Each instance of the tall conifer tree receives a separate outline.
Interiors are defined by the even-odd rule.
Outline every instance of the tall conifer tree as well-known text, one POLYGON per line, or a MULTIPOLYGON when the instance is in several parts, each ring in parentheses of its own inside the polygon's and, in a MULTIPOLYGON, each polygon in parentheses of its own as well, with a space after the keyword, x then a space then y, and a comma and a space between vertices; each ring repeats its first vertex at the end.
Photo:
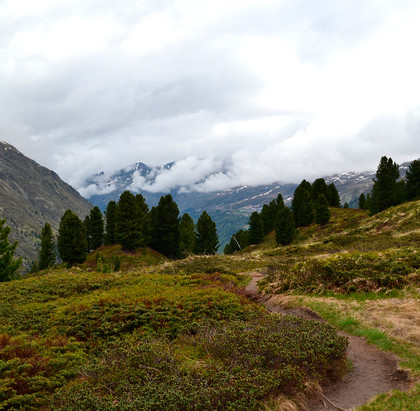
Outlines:
POLYGON ((115 232, 116 221, 117 209, 117 204, 114 200, 109 201, 109 202, 105 211, 106 221, 106 225, 105 244, 108 245, 116 244, 117 242, 115 232))
POLYGON ((123 249, 127 251, 132 251, 144 244, 144 239, 143 228, 139 222, 139 212, 137 200, 133 194, 128 191, 124 191, 119 198, 116 216, 115 233, 117 242, 122 245, 123 249))
POLYGON ((86 236, 87 250, 88 254, 92 249, 91 232, 91 220, 90 215, 87 215, 83 221, 83 223, 85 227, 86 236))
POLYGON ((371 206, 370 210, 372 214, 382 211, 401 202, 401 193, 397 181, 399 177, 399 166, 390 158, 383 156, 380 161, 376 174, 376 179, 373 180, 374 182, 371 193, 371 206))
POLYGON ((195 245, 195 225, 193 220, 188 213, 184 213, 180 220, 179 229, 179 234, 180 252, 181 256, 185 257, 189 255, 193 254, 195 245))
POLYGON ((179 210, 177 205, 170 194, 161 197, 157 206, 152 208, 151 213, 151 244, 154 249, 171 258, 178 258, 180 254, 179 233, 179 210))
POLYGON ((324 178, 318 178, 314 182, 313 181, 311 195, 312 193, 312 200, 314 204, 316 204, 318 200, 319 195, 322 194, 329 200, 330 200, 331 193, 329 190, 324 178))
POLYGON ((16 242, 9 244, 8 238, 10 231, 10 226, 5 226, 6 220, 0 218, 0 282, 11 281, 9 280, 15 279, 17 275, 17 271, 21 264, 21 258, 17 259, 14 258, 14 254, 18 243, 16 242))
POLYGON ((95 206, 90 212, 90 242, 91 250, 94 250, 102 246, 104 242, 104 223, 102 214, 98 206, 95 206))
POLYGON ((249 222, 249 240, 250 244, 257 244, 261 242, 263 238, 264 233, 263 232, 263 225, 261 217, 259 213, 255 211, 250 215, 249 222))
POLYGON ((58 233, 57 242, 58 251, 63 262, 66 262, 70 267, 75 263, 82 263, 86 260, 87 254, 87 250, 86 227, 79 217, 70 210, 66 210, 61 219, 58 233))
POLYGON ((406 197, 407 201, 417 200, 420 199, 420 160, 415 160, 410 163, 409 167, 406 173, 406 197))
POLYGON ((275 200, 274 198, 269 204, 264 204, 260 213, 261 218, 263 226, 263 234, 266 235, 274 229, 274 224, 278 211, 284 207, 284 200, 280 192, 275 200))
POLYGON ((304 179, 301 184, 297 188, 294 193, 292 201, 292 209, 295 223, 295 227, 306 226, 312 224, 314 220, 314 209, 312 199, 310 192, 306 188, 308 183, 304 179))
POLYGON ((324 225, 328 223, 330 219, 331 215, 328 206, 328 201, 324 194, 319 194, 317 204, 315 210, 315 222, 320 225, 324 225))
POLYGON ((39 251, 38 268, 40 270, 48 268, 54 266, 56 260, 55 245, 54 237, 52 231, 51 227, 49 223, 45 223, 45 224, 42 230, 40 238, 41 242, 41 247, 39 251))
POLYGON ((206 211, 203 211, 199 218, 197 222, 196 231, 196 239, 195 248, 196 254, 205 255, 211 255, 216 254, 219 244, 217 232, 216 225, 206 211))
POLYGON ((275 236, 277 244, 285 245, 290 244, 293 240, 295 233, 295 226, 293 216, 289 208, 284 206, 278 213, 276 217, 275 224, 275 236))
POLYGON ((328 185, 328 194, 327 198, 331 207, 335 207, 339 208, 341 207, 341 203, 339 194, 337 189, 333 182, 328 185))

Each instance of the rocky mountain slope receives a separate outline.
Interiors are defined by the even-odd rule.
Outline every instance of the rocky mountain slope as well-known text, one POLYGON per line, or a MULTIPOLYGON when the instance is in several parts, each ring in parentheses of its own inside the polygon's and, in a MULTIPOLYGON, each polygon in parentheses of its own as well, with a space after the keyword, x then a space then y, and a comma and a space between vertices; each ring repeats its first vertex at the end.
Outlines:
POLYGON ((71 209, 82 218, 90 212, 91 204, 69 185, 60 179, 57 174, 25 156, 8 143, 0 142, 0 217, 6 219, 8 224, 11 228, 10 240, 18 240, 17 255, 24 257, 24 266, 26 267, 37 258, 37 247, 39 243, 38 237, 45 222, 49 222, 54 230, 58 229, 61 217, 66 209, 71 209))

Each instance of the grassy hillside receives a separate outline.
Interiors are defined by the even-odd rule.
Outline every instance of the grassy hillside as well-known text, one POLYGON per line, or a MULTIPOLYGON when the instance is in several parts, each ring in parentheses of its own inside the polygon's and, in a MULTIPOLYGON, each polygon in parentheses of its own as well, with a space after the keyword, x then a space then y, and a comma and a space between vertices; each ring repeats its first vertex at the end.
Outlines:
POLYGON ((261 409, 268 399, 280 395, 292 398, 308 389, 308 383, 316 384, 326 378, 342 374, 347 366, 345 359, 346 339, 338 336, 332 327, 292 316, 270 316, 262 308, 245 297, 241 285, 247 277, 237 275, 231 268, 215 272, 212 259, 194 265, 194 259, 172 263, 147 248, 132 254, 124 254, 119 247, 108 247, 90 255, 87 263, 72 269, 59 268, 17 281, 0 284, 0 409, 124 410, 235 409, 261 409), (111 262, 118 256, 121 260, 120 272, 110 272, 111 262))
MULTIPOLYGON (((151 249, 141 249, 127 255, 119 246, 104 247, 91 254, 85 264, 70 269, 56 268, 22 280, 0 284, 0 409, 126 410, 233 409, 237 410, 274 409, 278 398, 297 403, 325 379, 341 377, 349 367, 344 356, 348 342, 329 325, 288 315, 270 315, 261 306, 247 299, 243 286, 247 279, 242 273, 258 271, 266 276, 260 285, 263 292, 274 293, 278 303, 286 307, 306 306, 314 310, 337 327, 368 338, 370 342, 398 354, 414 380, 420 376, 420 321, 419 288, 420 201, 399 206, 372 217, 359 210, 333 209, 332 221, 323 227, 312 226, 301 229, 295 241, 287 247, 276 247, 272 233, 259 245, 232 256, 191 257, 178 261, 169 261, 151 249)), ((382 396, 366 409, 414 409, 419 400, 419 388, 408 392, 382 396)))
POLYGON ((402 360, 401 366, 410 372, 414 385, 412 391, 404 393, 385 394, 361 409, 368 410, 416 410, 420 401, 420 298, 420 201, 397 206, 371 217, 361 210, 333 209, 331 222, 323 227, 313 225, 300 229, 297 237, 291 245, 279 248, 275 246, 273 234, 269 235, 262 244, 248 249, 241 257, 249 256, 249 262, 258 267, 265 277, 259 284, 263 292, 276 294, 275 302, 287 308, 308 307, 339 328, 354 334, 366 337, 369 342, 385 350, 396 353, 402 360))

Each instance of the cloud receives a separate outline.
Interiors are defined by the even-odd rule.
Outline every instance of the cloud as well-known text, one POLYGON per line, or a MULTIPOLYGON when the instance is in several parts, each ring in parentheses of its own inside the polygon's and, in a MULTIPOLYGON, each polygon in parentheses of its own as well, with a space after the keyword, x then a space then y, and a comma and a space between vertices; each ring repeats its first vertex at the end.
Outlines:
MULTIPOLYGON (((86 179, 100 171, 108 174, 139 161, 155 166, 176 160, 173 170, 160 173, 153 184, 136 176, 132 189, 167 190, 176 187, 183 190, 215 190, 236 185, 264 184, 275 180, 292 181, 341 171, 374 167, 382 154, 403 161, 419 156, 420 58, 416 52, 419 35, 420 7, 416 1, 359 0, 350 2, 297 0, 236 0, 230 1, 156 0, 152 1, 46 0, 38 1, 10 0, 4 2, 0 15, 2 34, 0 38, 0 124, 2 138, 42 164, 52 169, 77 188, 84 188, 86 179)), ((92 194, 96 188, 88 185, 82 193, 92 194)))

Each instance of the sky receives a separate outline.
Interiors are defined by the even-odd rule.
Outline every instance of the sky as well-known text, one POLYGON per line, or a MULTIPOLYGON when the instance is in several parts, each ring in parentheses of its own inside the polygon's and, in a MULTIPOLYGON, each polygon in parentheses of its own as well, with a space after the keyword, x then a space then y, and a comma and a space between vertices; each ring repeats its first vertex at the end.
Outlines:
POLYGON ((420 56, 418 43, 420 36, 420 1, 413 0, 118 0, 0 0, 0 138, 43 165, 57 172, 61 178, 83 192, 86 179, 102 170, 108 175, 138 161, 154 166, 174 161, 178 164, 161 179, 159 188, 208 191, 243 185, 252 185, 309 180, 339 172, 375 170, 383 154, 399 163, 420 157, 420 56))

